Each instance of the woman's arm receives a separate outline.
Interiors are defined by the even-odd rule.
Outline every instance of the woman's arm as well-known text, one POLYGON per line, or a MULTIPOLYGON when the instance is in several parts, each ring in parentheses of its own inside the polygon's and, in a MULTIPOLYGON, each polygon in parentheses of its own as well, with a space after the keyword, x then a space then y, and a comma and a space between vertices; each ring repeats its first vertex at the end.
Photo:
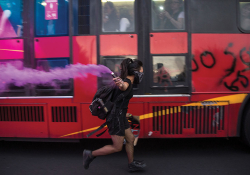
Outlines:
POLYGON ((118 86, 121 91, 125 91, 129 86, 130 85, 126 82, 125 82, 118 77, 117 78, 113 78, 113 80, 114 80, 116 85, 118 86))
MULTIPOLYGON (((165 15, 170 21, 177 29, 183 29, 184 27, 184 18, 179 18, 179 16, 177 20, 176 20, 166 11, 165 10, 165 15)), ((184 14, 183 15, 184 17, 184 14)))
POLYGON ((126 32, 127 29, 130 25, 130 23, 128 19, 126 18, 122 18, 120 21, 120 32, 126 32))

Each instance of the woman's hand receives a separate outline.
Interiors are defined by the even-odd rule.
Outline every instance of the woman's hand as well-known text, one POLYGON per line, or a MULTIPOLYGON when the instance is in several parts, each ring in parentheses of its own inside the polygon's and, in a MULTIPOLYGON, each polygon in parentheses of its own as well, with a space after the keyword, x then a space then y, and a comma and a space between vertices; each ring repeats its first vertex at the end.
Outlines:
POLYGON ((128 88, 129 84, 128 83, 123 81, 121 78, 117 77, 112 79, 114 80, 116 85, 118 86, 121 91, 124 91, 128 88))
POLYGON ((109 20, 109 19, 108 15, 104 14, 103 17, 103 23, 107 23, 109 20))
POLYGON ((120 88, 122 88, 124 86, 124 82, 120 79, 122 78, 117 77, 112 79, 114 80, 116 85, 120 88))
POLYGON ((164 13, 167 18, 170 19, 172 18, 170 14, 168 13, 170 12, 165 11, 165 13, 164 13))

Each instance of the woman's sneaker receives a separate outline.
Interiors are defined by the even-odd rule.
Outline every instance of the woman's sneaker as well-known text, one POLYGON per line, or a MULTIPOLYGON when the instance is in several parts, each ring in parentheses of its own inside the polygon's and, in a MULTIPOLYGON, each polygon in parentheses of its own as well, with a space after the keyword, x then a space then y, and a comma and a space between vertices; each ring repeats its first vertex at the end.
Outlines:
POLYGON ((94 157, 92 156, 92 152, 89 150, 84 150, 83 153, 83 164, 85 169, 88 169, 89 168, 89 164, 97 157, 94 157))
POLYGON ((146 165, 143 161, 139 161, 135 160, 133 162, 128 165, 129 171, 130 172, 132 172, 141 170, 146 167, 146 165))

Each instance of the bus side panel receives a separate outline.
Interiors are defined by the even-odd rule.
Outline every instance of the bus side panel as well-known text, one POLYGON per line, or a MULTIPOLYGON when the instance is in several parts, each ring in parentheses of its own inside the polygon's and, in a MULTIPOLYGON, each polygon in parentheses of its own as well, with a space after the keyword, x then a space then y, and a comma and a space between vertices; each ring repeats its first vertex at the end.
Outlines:
POLYGON ((237 128, 238 120, 239 108, 240 110, 241 103, 237 103, 239 104, 231 104, 230 107, 229 112, 230 110, 229 117, 229 125, 228 136, 230 137, 237 136, 237 128))
POLYGON ((23 39, 9 39, 7 40, 0 40, 0 59, 23 59, 24 57, 23 43, 23 39))
POLYGON ((149 110, 148 114, 144 114, 145 116, 145 129, 147 129, 145 137, 150 138, 184 138, 207 137, 226 137, 228 133, 228 115, 229 107, 228 102, 217 102, 217 104, 204 105, 200 102, 192 103, 156 103, 149 103, 149 110))
POLYGON ((114 35, 100 35, 100 55, 103 56, 109 56, 128 55, 138 55, 137 42, 137 35, 135 34, 118 34, 114 35))
POLYGON ((82 134, 77 132, 82 131, 81 124, 81 115, 80 104, 73 104, 71 103, 67 104, 63 103, 60 103, 56 104, 48 104, 49 133, 49 137, 52 138, 64 138, 69 139, 82 138, 82 134), (76 133, 72 135, 67 135, 71 133, 76 133))
POLYGON ((151 33, 150 36, 150 48, 151 54, 165 54, 182 53, 186 53, 188 52, 187 39, 187 33, 185 32, 178 32, 180 33, 174 32, 176 33, 151 33))
POLYGON ((35 53, 35 58, 55 58, 64 57, 68 57, 70 56, 69 47, 69 37, 67 36, 63 36, 65 37, 42 37, 36 38, 34 39, 35 53))
POLYGON ((18 104, 20 105, 11 105, 13 104, 7 105, 1 105, 0 108, 1 117, 0 126, 0 137, 13 137, 34 138, 48 138, 48 129, 47 110, 46 105, 38 105, 37 102, 34 106, 34 104, 26 105, 18 104))
POLYGON ((192 63, 192 85, 195 92, 245 92, 250 90, 249 82, 250 74, 249 75, 250 67, 250 59, 249 54, 250 38, 250 34, 192 34, 192 52, 193 56, 192 63))
MULTIPOLYGON (((73 64, 81 63, 82 64, 97 64, 97 55, 96 40, 96 36, 76 36, 74 37, 73 38, 73 64)), ((97 90, 97 80, 96 76, 95 76, 88 74, 87 77, 83 77, 75 78, 74 81, 74 102, 91 102, 97 90)))
POLYGON ((192 102, 199 101, 204 101, 202 102, 203 104, 210 103, 217 104, 218 101, 224 101, 229 103, 230 107, 229 106, 228 117, 228 136, 230 137, 237 136, 237 132, 238 116, 240 108, 240 107, 242 104, 247 95, 248 94, 209 94, 201 94, 197 93, 192 95, 191 100, 192 102))

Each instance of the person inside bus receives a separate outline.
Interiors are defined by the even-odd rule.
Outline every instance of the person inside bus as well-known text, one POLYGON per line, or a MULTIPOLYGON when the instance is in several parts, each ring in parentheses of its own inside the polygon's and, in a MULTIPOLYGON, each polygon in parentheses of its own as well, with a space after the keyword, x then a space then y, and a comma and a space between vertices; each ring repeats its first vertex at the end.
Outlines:
POLYGON ((177 57, 176 59, 175 57, 175 62, 178 69, 179 69, 180 73, 176 75, 177 81, 185 81, 186 75, 185 71, 186 67, 184 63, 181 59, 182 58, 177 57))
POLYGON ((111 137, 113 144, 111 145, 107 145, 99 149, 92 151, 85 149, 83 153, 83 164, 85 169, 88 169, 90 164, 96 157, 110 154, 121 151, 123 146, 124 139, 126 139, 126 144, 125 146, 127 154, 128 160, 128 167, 130 172, 140 170, 144 168, 147 165, 141 161, 134 160, 134 142, 135 138, 130 128, 130 126, 126 117, 128 106, 130 100, 133 96, 133 87, 132 89, 133 84, 137 84, 141 83, 143 76, 143 63, 138 60, 133 60, 129 58, 123 60, 121 64, 121 72, 120 76, 113 79, 117 87, 113 92, 113 96, 111 101, 115 101, 119 96, 122 93, 128 90, 129 91, 127 96, 123 98, 123 100, 118 101, 115 105, 115 109, 114 114, 109 115, 107 120, 107 124, 111 137))
POLYGON ((183 0, 166 0, 165 3, 165 9, 161 14, 160 12, 160 17, 161 21, 160 24, 162 27, 160 28, 167 29, 184 29, 184 21, 185 23, 184 16, 185 16, 183 10, 183 0))
POLYGON ((54 21, 53 20, 49 20, 48 22, 47 29, 47 35, 54 35, 55 33, 55 28, 54 21))
POLYGON ((132 20, 132 18, 130 14, 128 9, 124 8, 121 8, 120 11, 120 27, 119 31, 122 32, 134 31, 134 26, 132 20))
POLYGON ((250 30, 250 3, 247 3, 243 5, 241 9, 241 25, 242 29, 246 30, 250 30))
POLYGON ((157 72, 154 77, 154 80, 156 80, 155 83, 157 83, 161 85, 162 84, 170 84, 172 85, 171 77, 169 73, 166 68, 165 68, 163 63, 157 63, 157 72))
POLYGON ((118 18, 117 11, 113 3, 113 2, 108 1, 104 4, 103 13, 104 11, 103 16, 103 32, 115 32, 119 31, 119 22, 118 18))

